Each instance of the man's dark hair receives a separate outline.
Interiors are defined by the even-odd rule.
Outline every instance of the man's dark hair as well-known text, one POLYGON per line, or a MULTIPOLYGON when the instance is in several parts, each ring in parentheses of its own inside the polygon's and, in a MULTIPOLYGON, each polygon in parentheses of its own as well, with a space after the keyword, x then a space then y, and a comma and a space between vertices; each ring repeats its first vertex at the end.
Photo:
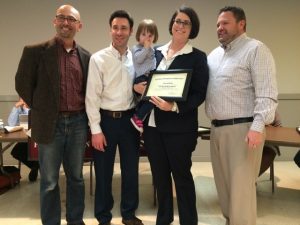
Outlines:
POLYGON ((239 22, 243 20, 245 21, 245 25, 244 29, 246 32, 246 18, 244 10, 242 8, 233 6, 227 6, 221 9, 220 10, 218 15, 219 15, 224 12, 232 12, 236 20, 236 22, 239 22))
POLYGON ((192 39, 196 38, 199 32, 200 28, 200 21, 197 14, 192 8, 186 6, 182 6, 173 14, 169 24, 169 32, 172 36, 172 27, 174 23, 175 18, 180 12, 186 14, 189 18, 191 21, 191 31, 189 37, 189 39, 192 39))
POLYGON ((116 18, 126 18, 128 21, 131 29, 133 28, 134 22, 133 18, 131 17, 127 11, 123 10, 118 10, 114 12, 113 12, 110 17, 109 19, 109 23, 110 27, 112 25, 112 21, 116 18))

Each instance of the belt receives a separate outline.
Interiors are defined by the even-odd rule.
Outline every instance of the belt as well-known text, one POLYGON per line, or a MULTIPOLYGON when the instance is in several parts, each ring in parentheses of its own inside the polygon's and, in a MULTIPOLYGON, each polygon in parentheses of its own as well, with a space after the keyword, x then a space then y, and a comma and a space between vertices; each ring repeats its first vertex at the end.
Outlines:
POLYGON ((59 112, 59 116, 64 117, 71 117, 76 116, 85 112, 85 110, 81 110, 79 111, 63 111, 59 112))
POLYGON ((100 109, 100 113, 103 115, 105 115, 111 117, 115 119, 118 119, 123 117, 127 115, 127 116, 131 116, 133 113, 135 109, 133 109, 135 108, 124 111, 112 111, 108 110, 100 109))
POLYGON ((246 117, 242 118, 237 118, 222 120, 212 120, 211 123, 212 124, 216 127, 218 127, 228 125, 232 125, 242 123, 251 122, 253 121, 253 117, 246 117))

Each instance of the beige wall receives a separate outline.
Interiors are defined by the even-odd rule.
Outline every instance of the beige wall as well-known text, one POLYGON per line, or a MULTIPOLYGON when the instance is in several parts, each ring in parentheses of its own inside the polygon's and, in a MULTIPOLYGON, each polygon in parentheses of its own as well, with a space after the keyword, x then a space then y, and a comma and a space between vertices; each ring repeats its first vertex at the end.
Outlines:
MULTIPOLYGON (((164 43, 168 41, 170 37, 168 33, 168 22, 174 10, 184 3, 192 7, 198 12, 201 22, 201 27, 200 34, 197 39, 193 40, 194 45, 208 53, 218 44, 216 38, 216 19, 218 10, 225 5, 235 5, 243 7, 246 13, 248 23, 247 30, 248 35, 256 38, 266 43, 273 53, 276 61, 278 73, 277 75, 280 93, 299 93, 300 73, 299 61, 300 57, 300 47, 299 43, 300 31, 299 27, 300 21, 299 10, 300 12, 300 1, 296 0, 253 0, 249 1, 245 0, 189 0, 185 1, 179 0, 112 0, 108 1, 100 0, 73 0, 68 1, 54 0, 27 0, 25 1, 12 0, 8 1, 1 1, 0 12, 0 27, 1 33, 0 38, 1 48, 0 60, 1 64, 0 69, 0 95, 14 95, 14 77, 21 53, 24 45, 36 43, 51 38, 54 34, 54 29, 52 23, 55 13, 56 8, 61 4, 68 3, 73 5, 80 10, 82 19, 84 25, 82 31, 77 35, 77 41, 93 53, 99 49, 106 47, 110 42, 109 34, 108 19, 111 12, 117 9, 126 9, 131 13, 135 20, 135 24, 146 17, 154 19, 158 25, 160 36, 158 43, 164 43)), ((130 45, 135 43, 134 37, 131 37, 130 45)))

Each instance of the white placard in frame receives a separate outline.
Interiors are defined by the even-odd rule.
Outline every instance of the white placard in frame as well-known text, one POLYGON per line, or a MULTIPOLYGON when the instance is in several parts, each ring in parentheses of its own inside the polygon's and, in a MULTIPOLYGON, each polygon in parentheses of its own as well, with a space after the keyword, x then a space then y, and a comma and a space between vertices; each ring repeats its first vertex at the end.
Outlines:
POLYGON ((143 100, 149 100, 151 96, 157 96, 169 101, 184 101, 186 100, 191 79, 192 70, 188 69, 178 69, 176 70, 168 70, 162 71, 158 70, 153 72, 149 75, 149 78, 146 89, 143 95, 143 100))

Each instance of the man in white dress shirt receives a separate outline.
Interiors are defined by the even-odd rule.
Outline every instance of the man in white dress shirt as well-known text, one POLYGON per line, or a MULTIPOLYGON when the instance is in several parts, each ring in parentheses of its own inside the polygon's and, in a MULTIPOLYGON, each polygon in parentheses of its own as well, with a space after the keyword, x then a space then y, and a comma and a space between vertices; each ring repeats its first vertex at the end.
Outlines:
POLYGON ((119 150, 121 171, 121 209, 122 223, 126 225, 143 225, 142 221, 135 216, 135 210, 137 209, 139 200, 138 187, 139 135, 138 131, 132 126, 130 119, 133 115, 135 106, 133 90, 134 70, 133 66, 132 55, 128 47, 128 41, 133 29, 133 20, 127 12, 123 10, 116 10, 110 17, 109 22, 112 41, 110 46, 93 54, 90 61, 86 97, 86 109, 89 120, 92 136, 92 144, 95 149, 94 155, 96 179, 95 202, 95 216, 100 225, 110 225, 112 217, 111 210, 113 207, 114 202, 112 194, 112 180, 115 156, 117 146, 119 150))
POLYGON ((217 31, 218 39, 221 45, 212 51, 208 57, 210 75, 206 101, 206 114, 211 120, 211 157, 215 181, 222 211, 228 225, 256 225, 256 188, 255 183, 259 173, 265 136, 265 126, 273 121, 277 104, 277 87, 275 73, 276 73, 274 60, 270 51, 264 44, 257 40, 250 38, 246 35, 246 18, 243 9, 236 7, 225 7, 219 11, 217 23, 217 31))

